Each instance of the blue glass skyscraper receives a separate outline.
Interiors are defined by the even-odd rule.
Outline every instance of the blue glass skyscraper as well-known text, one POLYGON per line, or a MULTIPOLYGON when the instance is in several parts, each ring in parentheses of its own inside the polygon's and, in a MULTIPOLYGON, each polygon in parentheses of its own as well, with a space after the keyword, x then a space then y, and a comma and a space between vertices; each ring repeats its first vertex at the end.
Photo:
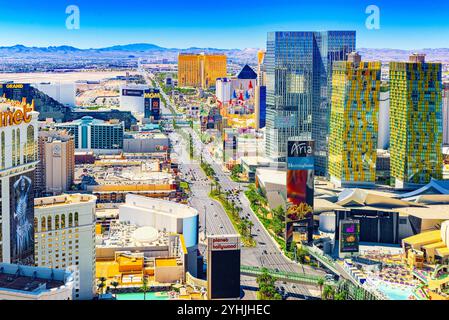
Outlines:
POLYGON ((332 65, 334 61, 346 60, 347 54, 355 50, 356 44, 356 31, 327 31, 323 32, 269 32, 267 38, 267 50, 265 58, 267 85, 266 146, 267 156, 276 162, 286 162, 287 138, 295 136, 305 139, 314 139, 316 151, 315 156, 317 174, 326 175, 327 163, 327 148, 328 142, 332 65))

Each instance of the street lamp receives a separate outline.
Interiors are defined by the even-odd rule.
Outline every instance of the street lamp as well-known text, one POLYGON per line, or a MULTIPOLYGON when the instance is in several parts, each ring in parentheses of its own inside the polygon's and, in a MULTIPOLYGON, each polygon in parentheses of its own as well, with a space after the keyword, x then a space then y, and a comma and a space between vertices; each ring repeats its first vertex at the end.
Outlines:
POLYGON ((204 240, 206 240, 206 236, 207 224, 207 218, 206 220, 207 212, 207 207, 208 206, 204 205, 204 240))

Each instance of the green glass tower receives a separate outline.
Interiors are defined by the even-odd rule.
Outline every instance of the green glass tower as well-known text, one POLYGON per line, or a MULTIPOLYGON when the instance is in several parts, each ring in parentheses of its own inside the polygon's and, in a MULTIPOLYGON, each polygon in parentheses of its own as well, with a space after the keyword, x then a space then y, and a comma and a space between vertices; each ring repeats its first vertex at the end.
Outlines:
POLYGON ((391 173, 395 188, 413 188, 428 183, 432 178, 441 180, 443 163, 442 158, 442 67, 441 63, 426 63, 424 55, 415 54, 410 57, 410 62, 390 62, 390 124, 391 132, 390 137, 391 173))

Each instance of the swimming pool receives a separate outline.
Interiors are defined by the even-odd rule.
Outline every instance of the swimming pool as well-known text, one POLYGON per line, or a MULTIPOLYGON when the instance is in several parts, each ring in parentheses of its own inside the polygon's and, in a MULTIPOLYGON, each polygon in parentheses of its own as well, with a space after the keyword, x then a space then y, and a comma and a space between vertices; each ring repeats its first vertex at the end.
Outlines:
POLYGON ((409 300, 409 295, 410 297, 413 293, 413 288, 408 286, 394 287, 391 285, 385 283, 379 282, 378 282, 376 286, 379 291, 380 291, 391 300, 409 300))
MULTIPOLYGON (((119 300, 144 300, 144 294, 142 293, 123 293, 121 294, 116 294, 116 299, 119 300)), ((168 293, 164 292, 147 292, 146 295, 146 300, 168 300, 169 298, 168 293)))

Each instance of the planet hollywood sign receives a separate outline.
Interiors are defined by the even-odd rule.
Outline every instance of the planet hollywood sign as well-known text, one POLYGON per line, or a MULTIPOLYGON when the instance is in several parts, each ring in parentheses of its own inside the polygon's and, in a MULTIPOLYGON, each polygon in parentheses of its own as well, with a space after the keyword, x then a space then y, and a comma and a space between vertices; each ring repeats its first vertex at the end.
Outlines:
POLYGON ((10 103, 16 109, 12 110, 0 111, 0 127, 6 127, 8 126, 19 125, 23 122, 28 123, 32 120, 32 116, 29 113, 35 109, 31 105, 18 103, 10 103), (20 108, 21 106, 22 110, 20 108))
POLYGON ((209 238, 208 246, 210 251, 214 251, 233 250, 239 250, 240 248, 239 236, 217 236, 209 238))

